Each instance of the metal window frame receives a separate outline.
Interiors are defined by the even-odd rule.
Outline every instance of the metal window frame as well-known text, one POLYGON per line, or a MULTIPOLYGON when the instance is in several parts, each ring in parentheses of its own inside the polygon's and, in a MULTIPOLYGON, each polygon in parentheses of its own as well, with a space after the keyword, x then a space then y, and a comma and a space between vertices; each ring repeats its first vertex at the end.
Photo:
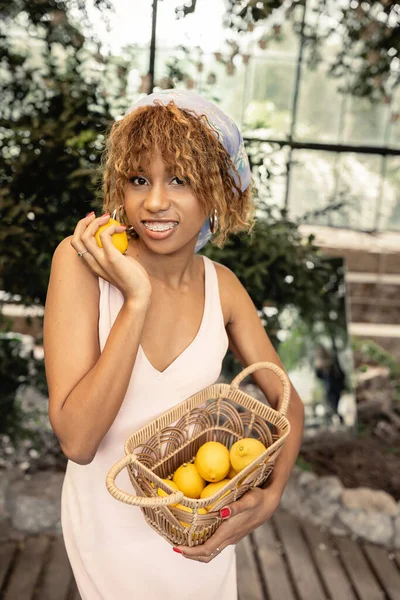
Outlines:
MULTIPOLYGON (((289 146, 289 153, 287 163, 285 197, 284 206, 290 215, 289 197, 290 193, 292 158, 295 150, 325 151, 336 154, 335 163, 335 187, 334 198, 336 198, 339 187, 339 173, 336 166, 341 156, 346 153, 376 155, 381 157, 381 164, 380 183, 377 195, 374 228, 368 232, 378 232, 381 213, 382 193, 386 178, 387 166, 387 156, 400 156, 400 148, 394 148, 386 146, 373 146, 345 144, 336 144, 299 141, 295 139, 295 132, 297 123, 300 88, 305 45, 304 30, 307 15, 308 1, 304 0, 303 8, 295 82, 292 106, 292 116, 289 134, 286 139, 259 138, 244 135, 245 142, 263 142, 277 145, 281 147, 289 146)), ((150 93, 154 89, 155 73, 155 61, 157 50, 156 32, 157 24, 157 7, 159 0, 153 0, 152 25, 152 30, 150 48, 149 74, 150 78, 150 93)), ((349 95, 343 95, 343 100, 340 108, 339 129, 338 136, 340 140, 346 100, 349 95)), ((385 128, 384 143, 388 140, 390 129, 390 120, 389 118, 385 128)), ((243 95, 242 119, 245 108, 246 93, 246 88, 243 95)), ((248 80, 248 64, 245 71, 245 85, 248 80)))

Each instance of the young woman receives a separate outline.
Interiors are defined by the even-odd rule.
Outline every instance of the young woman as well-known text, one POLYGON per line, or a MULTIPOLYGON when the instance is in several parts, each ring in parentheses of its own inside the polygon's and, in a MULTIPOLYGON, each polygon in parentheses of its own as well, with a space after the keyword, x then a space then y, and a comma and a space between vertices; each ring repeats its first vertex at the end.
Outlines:
MULTIPOLYGON (((160 600, 232 600, 237 598, 235 544, 269 518, 278 506, 300 447, 303 424, 303 404, 293 387, 288 415, 292 430, 265 489, 255 488, 220 511, 224 521, 217 531, 203 546, 173 548, 147 525, 140 509, 118 502, 107 491, 104 480, 111 466, 122 457, 124 441, 135 431, 171 407, 218 380, 228 345, 244 366, 260 361, 271 361, 283 367, 261 323, 252 300, 231 270, 196 253, 214 233, 216 243, 222 244, 229 233, 251 228, 253 208, 250 196, 250 169, 241 136, 234 122, 215 105, 192 92, 170 90, 148 96, 136 103, 123 119, 113 125, 108 141, 104 171, 104 215, 89 214, 78 222, 74 234, 61 243, 54 253, 45 312, 44 336, 46 369, 49 389, 49 418, 68 461, 62 494, 62 526, 68 556, 83 600, 160 600), (114 208, 131 237, 125 255, 115 248, 110 237, 124 228, 112 225, 101 233, 102 248, 98 247, 94 236, 100 226, 107 223, 114 208)), ((262 369, 252 376, 275 408, 281 391, 278 379, 262 369)), ((118 476, 117 486, 133 493, 126 470, 118 476)))

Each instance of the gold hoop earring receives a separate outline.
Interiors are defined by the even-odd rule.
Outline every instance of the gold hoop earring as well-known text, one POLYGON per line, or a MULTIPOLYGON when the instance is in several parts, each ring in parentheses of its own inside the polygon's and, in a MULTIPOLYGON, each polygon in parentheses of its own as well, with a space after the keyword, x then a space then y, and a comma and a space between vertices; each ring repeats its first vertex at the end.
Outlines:
POLYGON ((133 238, 137 238, 138 236, 137 232, 136 232, 132 226, 129 226, 129 223, 127 223, 126 213, 124 205, 120 205, 117 209, 116 207, 110 217, 118 221, 122 224, 128 225, 126 231, 126 232, 129 236, 133 238))
POLYGON ((210 226, 210 230, 212 234, 215 234, 218 228, 218 218, 216 208, 213 213, 210 215, 209 220, 210 226))
POLYGON ((120 222, 121 223, 123 222, 123 218, 124 218, 122 213, 125 212, 124 206, 122 205, 121 205, 117 208, 115 208, 111 215, 111 218, 120 222))

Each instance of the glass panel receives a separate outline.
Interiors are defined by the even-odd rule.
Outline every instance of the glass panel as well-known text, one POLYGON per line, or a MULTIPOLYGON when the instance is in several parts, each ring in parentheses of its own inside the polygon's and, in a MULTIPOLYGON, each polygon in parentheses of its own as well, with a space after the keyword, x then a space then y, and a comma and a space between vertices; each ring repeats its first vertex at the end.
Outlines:
POLYGON ((156 83, 164 89, 172 87, 192 89, 220 105, 223 110, 234 119, 236 123, 240 126, 242 118, 244 95, 246 88, 245 84, 246 68, 240 57, 235 57, 233 72, 224 64, 216 60, 214 54, 203 54, 196 48, 175 48, 158 49, 156 57, 156 83))
POLYGON ((251 129, 252 133, 263 139, 273 138, 285 138, 289 134, 292 117, 292 108, 295 83, 296 63, 294 58, 290 59, 280 56, 273 57, 271 55, 264 57, 253 57, 250 62, 248 89, 248 98, 245 110, 243 130, 248 133, 251 129))
POLYGON ((204 52, 214 52, 222 45, 228 34, 223 26, 223 18, 225 11, 225 7, 224 0, 203 0, 197 3, 195 12, 190 14, 183 18, 177 19, 175 9, 183 5, 185 1, 179 0, 160 0, 158 3, 157 16, 157 46, 161 48, 164 47, 177 46, 183 44, 191 47, 200 46, 204 52))
POLYGON ((314 69, 309 66, 309 53, 307 48, 304 52, 304 62, 301 70, 301 74, 297 110, 296 124, 294 136, 296 140, 333 143, 340 143, 341 115, 344 108, 345 96, 339 90, 342 80, 328 76, 328 70, 331 63, 331 59, 337 51, 338 43, 337 38, 330 37, 323 47, 320 52, 324 59, 314 69))
POLYGON ((400 148, 400 86, 398 86, 394 92, 390 109, 390 124, 388 140, 388 145, 395 148, 400 148))
POLYGON ((337 157, 332 153, 316 151, 294 150, 292 156, 289 197, 288 203, 289 213, 292 218, 303 218, 307 214, 311 214, 308 222, 326 225, 330 225, 330 217, 322 212, 334 202, 337 176, 337 157))
POLYGON ((289 147, 280 147, 276 144, 272 144, 265 142, 246 141, 246 149, 249 156, 252 167, 254 184, 256 189, 256 200, 267 205, 273 205, 283 209, 285 204, 286 187, 287 177, 287 168, 289 151, 289 147))
POLYGON ((372 104, 370 100, 365 98, 359 98, 352 96, 347 96, 346 110, 341 141, 346 144, 360 145, 381 146, 386 144, 385 135, 387 135, 387 127, 389 115, 389 106, 383 102, 372 104))
POLYGON ((382 191, 382 201, 380 211, 379 228, 382 230, 395 230, 400 231, 400 155, 386 158, 386 175, 382 191))
POLYGON ((338 196, 337 200, 344 203, 343 209, 332 217, 332 225, 367 231, 375 229, 377 225, 377 219, 378 199, 381 187, 382 157, 378 155, 367 155, 351 153, 340 154, 339 173, 338 196))
POLYGON ((347 153, 342 155, 324 152, 298 150, 293 152, 293 161, 291 169, 289 203, 289 214, 296 218, 305 218, 306 222, 324 225, 351 228, 358 230, 373 230, 376 226, 377 200, 381 183, 381 165, 382 157, 375 155, 366 155, 347 153), (337 207, 331 211, 328 207, 337 207))
POLYGON ((133 14, 130 0, 112 0, 112 11, 107 11, 106 18, 104 18, 100 15, 98 10, 93 7, 92 2, 86 2, 85 6, 90 18, 95 34, 101 41, 105 49, 109 49, 111 53, 118 54, 124 46, 131 45, 144 45, 150 43, 151 35, 152 13, 152 4, 151 0, 141 0, 140 5, 140 10, 135 10, 133 14))

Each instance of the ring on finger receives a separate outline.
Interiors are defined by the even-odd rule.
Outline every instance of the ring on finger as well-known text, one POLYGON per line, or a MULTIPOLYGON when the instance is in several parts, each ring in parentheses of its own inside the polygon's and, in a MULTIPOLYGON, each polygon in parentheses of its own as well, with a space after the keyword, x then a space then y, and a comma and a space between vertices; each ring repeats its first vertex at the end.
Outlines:
POLYGON ((218 546, 215 551, 211 553, 210 552, 210 557, 214 557, 220 553, 221 551, 218 546))
POLYGON ((81 257, 79 258, 83 257, 84 254, 88 252, 88 250, 84 250, 83 252, 78 251, 77 253, 78 257, 81 257))

